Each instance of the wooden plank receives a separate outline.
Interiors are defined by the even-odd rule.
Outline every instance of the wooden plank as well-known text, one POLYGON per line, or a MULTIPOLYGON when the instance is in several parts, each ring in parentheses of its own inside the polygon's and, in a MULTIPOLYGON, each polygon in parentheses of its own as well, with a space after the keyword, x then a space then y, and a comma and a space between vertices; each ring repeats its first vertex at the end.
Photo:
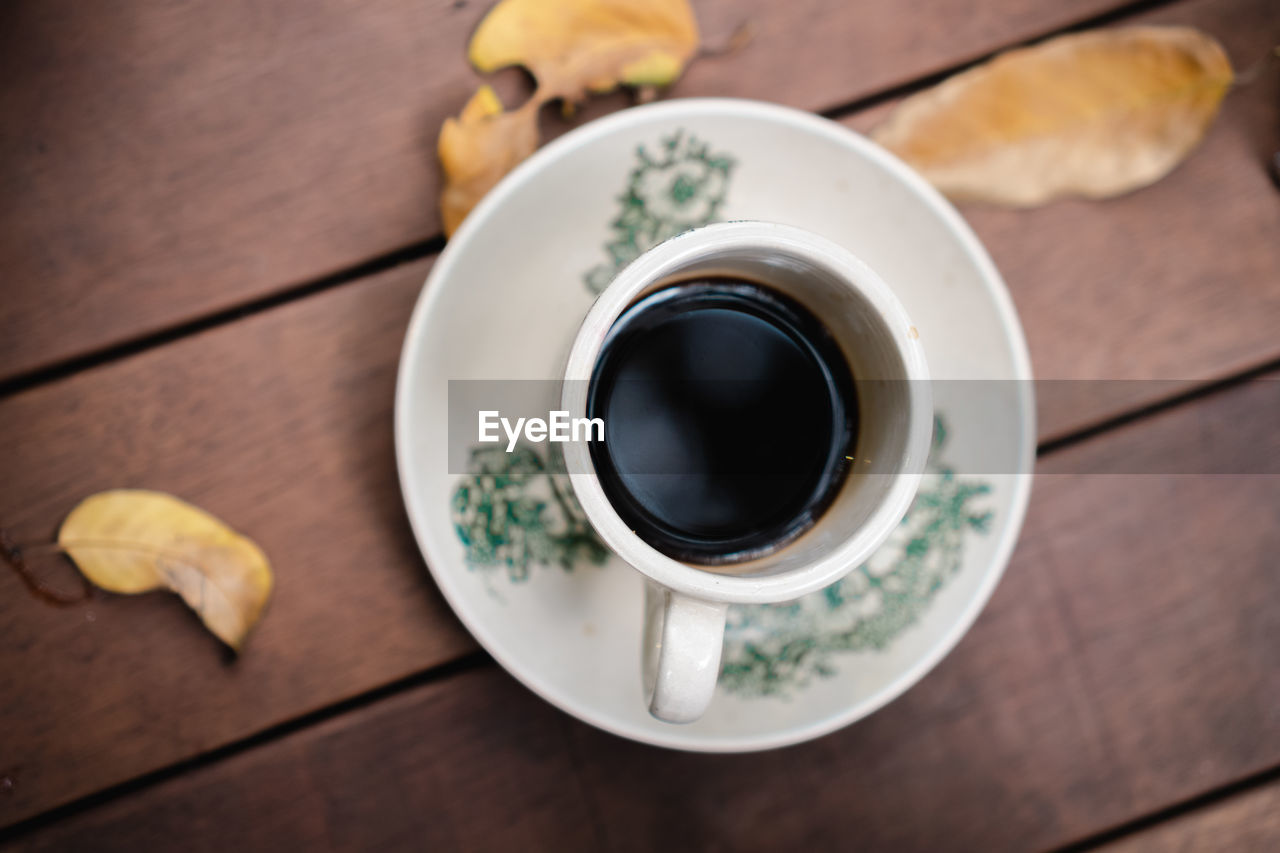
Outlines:
MULTIPOLYGON (((0 495, 0 521, 22 541, 47 541, 76 500, 102 487, 137 485, 170 490, 207 507, 258 538, 283 564, 280 597, 246 659, 227 671, 207 638, 180 607, 160 597, 99 602, 90 610, 53 611, 34 606, 12 577, 0 572, 0 624, 16 641, 0 650, 0 734, 2 772, 16 768, 15 789, 0 800, 2 824, 260 730, 268 725, 412 673, 472 647, 440 602, 402 525, 389 440, 392 380, 402 328, 427 266, 423 263, 354 284, 0 402, 0 469, 7 473, 0 495), (100 722, 83 726, 81 684, 114 684, 90 703, 100 722), (210 679, 230 685, 205 705, 187 698, 210 679), (345 621, 335 626, 328 621, 337 608, 345 621), (155 697, 140 705, 134 695, 155 697)), ((1023 305, 1031 345, 1054 332, 1060 305, 1071 300, 1076 282, 1068 275, 1044 281, 1058 295, 1023 305)), ((998 254, 1026 245, 1028 258, 1055 236, 1030 225, 1026 233, 994 245, 998 254)), ((1072 370, 1071 354, 1064 346, 1037 367, 1052 376, 1072 370)), ((1268 311, 1263 297, 1233 327, 1243 335, 1268 311)), ((1162 352, 1203 351, 1202 345, 1170 340, 1162 352)), ((1219 300, 1233 300, 1234 279, 1215 291, 1219 300)), ((1071 422, 1049 419, 1040 425, 1050 435, 1071 422)), ((1197 161, 1217 162, 1213 140, 1197 161)), ((1097 341, 1112 315, 1101 314, 1097 341)), ((1179 232, 1174 247, 1194 238, 1179 232)))
MULTIPOLYGON (((0 825, 243 737, 289 718, 423 669, 474 647, 439 601, 401 520, 390 443, 391 388, 404 322, 428 265, 424 262, 337 289, 0 401, 0 521, 22 541, 48 541, 62 517, 84 495, 104 487, 131 485, 168 489, 207 507, 260 540, 279 563, 281 592, 243 661, 225 667, 214 644, 179 605, 162 597, 99 600, 90 607, 59 611, 36 605, 8 573, 0 573, 0 630, 14 640, 0 649, 0 775, 13 779, 13 789, 0 795, 0 825), (107 685, 85 700, 83 684, 107 685)), ((1073 297, 1077 281, 1063 275, 1043 283, 1056 292, 1022 307, 1031 343, 1053 332, 1060 306, 1073 297)), ((1056 235, 1034 236, 1049 223, 1005 238, 996 255, 1029 242, 1028 258, 1056 235)), ((1233 1, 1213 8, 1245 10, 1221 15, 1266 30, 1255 3, 1233 1)), ((1064 375, 1073 365, 1065 345, 1037 365, 1043 374, 1064 375)), ((1234 277, 1198 294, 1202 302, 1233 299, 1234 277)), ((1177 181, 1194 163, 1231 156, 1210 145, 1169 181, 1177 181)), ((1269 310, 1265 297, 1238 318, 1241 330, 1269 310)), ((1162 353, 1205 348, 1200 343, 1166 341, 1162 353)), ((1182 232, 1170 236, 1171 252, 1194 237, 1182 232)), ((1095 332, 1102 336, 1112 315, 1101 311, 1095 332)), ((1064 424, 1050 420, 1041 425, 1050 435, 1064 424)), ((1149 204, 1157 208, 1177 201, 1157 196, 1149 204)), ((1256 252, 1252 236, 1237 251, 1256 252)), ((1158 187, 1130 197, 1151 199, 1158 187)), ((1233 234, 1213 232, 1227 246, 1233 234)), ((1133 217, 1153 215, 1144 205, 1133 217)))
MULTIPOLYGON (((100 596, 87 604, 57 609, 30 596, 7 567, 0 568, 0 770, 10 781, 0 793, 1 825, 455 657, 475 647, 430 580, 405 521, 394 469, 391 422, 395 366, 406 317, 430 263, 419 262, 353 285, 10 398, 0 406, 0 524, 19 542, 50 542, 64 514, 81 498, 103 488, 135 486, 169 491, 208 509, 257 540, 272 559, 277 578, 275 595, 241 659, 232 661, 179 600, 162 593, 138 597, 100 596)), ((54 557, 31 559, 32 567, 73 590, 54 557)))
POLYGON ((1185 814, 1097 849, 1103 853, 1189 853, 1193 851, 1264 851, 1280 849, 1280 783, 1273 782, 1185 814))
MULTIPOLYGON (((489 3, 464 0, 203 0, 191 3, 38 1, 5 4, 0 15, 0 258, 6 301, 0 315, 0 380, 260 298, 434 235, 439 231, 434 139, 443 118, 458 111, 478 82, 464 60, 466 40, 489 3)), ((812 109, 826 109, 1120 6, 1123 0, 1004 0, 975 7, 966 0, 933 0, 904 15, 897 0, 868 0, 853 7, 840 0, 803 0, 786 4, 703 0, 696 10, 709 43, 723 44, 739 23, 751 22, 755 41, 737 54, 699 62, 674 93, 753 96, 812 109)))
MULTIPOLYGON (((467 849, 543 847, 555 831, 558 849, 1032 849, 1080 839, 1280 763, 1280 624, 1275 509, 1280 503, 1280 476, 1200 477, 1057 476, 1042 477, 1033 496, 1025 538, 989 607, 952 655, 907 695, 853 727, 803 746, 744 756, 710 756, 671 752, 623 741, 554 712, 494 667, 412 690, 29 832, 18 839, 17 849, 147 849, 161 839, 181 837, 197 849, 292 846, 317 840, 334 849, 364 849, 386 841, 448 832, 454 846, 467 849)), ((1089 456, 1158 437, 1170 454, 1193 447, 1204 409, 1236 405, 1236 388, 1060 452, 1079 470, 1090 467, 1089 456)), ((1260 441, 1275 430, 1265 413, 1243 413, 1241 441, 1260 441)))
MULTIPOLYGON (((1280 146, 1275 104, 1280 102, 1280 73, 1271 63, 1254 80, 1231 91, 1207 139, 1185 164, 1155 186, 1106 202, 1062 201, 1036 210, 1007 210, 964 204, 961 210, 988 248, 1006 280, 1023 319, 1037 377, 1066 380, 1163 380, 1150 382, 1061 382, 1040 386, 1041 436, 1047 440, 1097 423, 1125 410, 1148 404, 1204 379, 1233 374, 1280 357, 1280 195, 1265 173, 1267 160, 1280 146)), ((1271 0, 1198 0, 1160 9, 1122 22, 1197 25, 1221 40, 1238 68, 1247 69, 1280 41, 1280 19, 1271 0)), ((891 104, 849 118, 855 129, 867 130, 883 119, 891 104)))
POLYGON ((205 771, 179 777, 161 787, 178 795, 163 804, 141 795, 112 804, 119 826, 98 837, 77 833, 73 825, 56 825, 52 834, 37 834, 16 846, 29 849, 159 850, 210 851, 270 849, 287 838, 288 850, 594 850, 594 828, 576 780, 563 722, 554 710, 490 670, 396 696, 217 765, 213 771, 224 780, 228 771, 240 780, 211 789, 205 771), (514 703, 522 712, 494 726, 493 712, 514 703))

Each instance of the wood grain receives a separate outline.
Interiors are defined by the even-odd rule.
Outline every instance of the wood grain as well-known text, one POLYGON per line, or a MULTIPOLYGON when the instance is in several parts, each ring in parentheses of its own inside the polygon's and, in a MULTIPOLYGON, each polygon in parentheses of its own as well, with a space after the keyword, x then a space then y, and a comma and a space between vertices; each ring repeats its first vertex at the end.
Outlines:
MULTIPOLYGON (((419 263, 4 400, 0 407, 0 523, 18 543, 50 543, 62 519, 80 498, 104 488, 138 486, 171 492, 212 512, 259 542, 277 573, 273 597, 239 660, 230 658, 177 598, 161 592, 135 597, 106 596, 69 608, 53 608, 28 594, 11 571, 0 565, 0 775, 12 780, 0 793, 0 825, 201 752, 313 709, 456 657, 474 648, 431 582, 407 528, 395 475, 391 423, 395 367, 406 317, 430 263, 419 263)), ((53 582, 74 590, 58 557, 32 555, 30 565, 53 582)))
MULTIPOLYGON (((391 451, 390 411, 395 364, 407 314, 429 263, 423 262, 354 283, 0 401, 0 523, 22 542, 50 541, 60 519, 83 496, 99 488, 134 485, 169 490, 210 510, 263 543, 280 573, 276 598, 241 660, 229 663, 181 604, 163 596, 104 598, 62 611, 43 607, 0 571, 0 782, 0 825, 9 823, 423 669, 474 648, 431 586, 402 519, 391 451)), ((109 52, 82 32, 72 44, 97 72, 76 72, 51 46, 78 26, 55 20, 66 7, 9 5, 0 14, 5 24, 34 17, 16 51, 0 50, 0 68, 40 68, 50 107, 0 74, 0 104, 16 103, 74 132, 81 188, 107 185, 140 211, 119 219, 110 204, 71 193, 63 159, 43 172, 9 168, 27 130, 0 129, 0 189, 14 180, 33 222, 68 223, 57 235, 0 229, 7 304, 0 325, 21 314, 26 285, 10 258, 42 257, 40 296, 20 327, 56 329, 78 351, 132 332, 110 331, 121 316, 155 326, 241 300, 303 257, 323 270, 350 251, 364 257, 378 217, 397 222, 423 187, 387 145, 418 117, 419 55, 389 0, 354 27, 337 1, 288 17, 285 6, 141 7, 100 23, 93 37, 134 45, 132 52, 109 52), (133 152, 126 161, 87 145, 94 117, 54 116, 55 106, 91 90, 95 80, 113 80, 113 98, 154 108, 167 145, 152 150, 116 128, 103 141, 133 152), (173 95, 153 92, 156 67, 197 75, 209 89, 194 129, 173 117, 173 95), (203 21, 207 43, 260 51, 238 64, 195 66, 164 39, 203 21), (200 193, 149 175, 188 174, 174 164, 198 154, 220 178, 190 185, 224 200, 193 233, 183 216, 206 216, 180 201, 200 193), (236 120, 240 100, 258 88, 286 143, 236 120), (320 107, 354 108, 357 92, 387 114, 357 134, 320 107), (361 62, 312 74, 290 64, 349 53, 349 38, 360 42, 361 62), (312 161, 294 156, 323 128, 338 132, 337 149, 312 161), (263 147, 294 184, 284 188, 255 166, 263 147), (233 38, 248 22, 265 29, 262 43, 233 38), (283 75, 296 99, 294 116, 270 74, 283 75), (75 283, 90 275, 110 293, 101 300, 75 283), (71 236, 95 248, 82 256, 64 251, 71 236), (156 252, 136 254, 140 233, 156 252), (290 218, 301 198, 310 218, 290 218), (248 289, 226 297, 231 278, 248 289), (202 148, 207 138, 238 143, 202 148)), ((1275 78, 1267 77, 1229 97, 1224 118, 1203 150, 1162 185, 1098 207, 1056 206, 1016 219, 969 210, 1011 280, 1042 375, 1072 376, 1080 364, 1199 379, 1274 353, 1275 265, 1276 202, 1258 168, 1275 102, 1275 78), (1094 284, 1083 273, 1107 274, 1105 254, 1126 273, 1094 284), (1079 232, 1079 258, 1063 253, 1063 235, 1079 232), (1162 287, 1179 298, 1158 303, 1162 287)), ((1039 536, 1022 549, 1050 559, 1058 507, 1075 506, 1076 535, 1101 538, 1061 545, 1066 553, 1121 575, 1117 590, 1138 601, 1164 588, 1191 639, 1167 630, 1151 676, 1156 694, 1186 698, 1159 680, 1194 672, 1202 652, 1234 666, 1230 643, 1272 665, 1253 644, 1276 635, 1259 612, 1258 556, 1276 533, 1255 506, 1277 501, 1265 478, 1247 478, 1240 492, 1209 480, 1138 478, 1124 484, 1043 488, 1068 495, 1037 511, 1039 536), (1207 567, 1254 596, 1243 603, 1226 590, 1207 603, 1188 604, 1199 574, 1189 569, 1171 580, 1150 567, 1132 574, 1124 557, 1207 567), (1087 510, 1114 505, 1098 532, 1087 510), (1211 513, 1213 530, 1197 526, 1198 501, 1211 513), (1154 524, 1161 542, 1128 541, 1154 524), (1247 624, 1231 627, 1238 604, 1247 624)), ((1188 762, 1163 779, 1165 752, 1137 758, 1156 779, 1099 816, 1099 821, 1240 772, 1239 741, 1271 732, 1248 704, 1220 712, 1193 706, 1156 734, 1158 746, 1215 713, 1236 728, 1213 728, 1195 748, 1223 753, 1200 777, 1188 762)), ((974 740, 995 723, 1010 738, 978 784, 1000 791, 998 772, 1035 760, 1036 739, 1016 729, 1017 704, 950 732, 974 740)), ((1273 19, 1259 1, 1185 6, 1234 38, 1270 33, 1273 19)), ((1051 664, 1071 674, 1071 639, 1040 640, 1026 666, 1051 664)), ((1035 614, 1019 624, 1029 632, 1064 604, 1024 580, 1035 614)), ((1035 683, 1031 703, 1058 695, 1018 659, 1010 677, 1035 683)), ((1060 789, 1042 780, 1042 800, 1011 802, 1021 818, 1051 805, 1060 789)), ((1067 410, 1042 421, 1048 435, 1077 423, 1067 410)), ((1080 814, 1099 805, 1088 798, 1060 827, 1094 825, 1080 814)), ((0 348, 36 342, 42 334, 0 335, 0 348)), ((1048 767, 1065 764, 1081 787, 1081 768, 1050 750, 1048 767)), ((107 17, 104 5, 76 6, 78 15, 107 17)), ((1030 718, 1058 720, 1048 705, 1036 705, 1030 718)), ((1135 687, 1117 675, 1121 707, 1135 687)), ((1104 624, 1110 635, 1128 636, 1129 626, 1104 624)), ((767 84, 803 88, 795 77, 767 84)), ((935 52, 942 39, 919 37, 935 52)))
MULTIPOLYGON (((1041 848, 1079 839, 1280 763, 1280 614, 1274 606, 1280 585, 1274 566, 1280 532, 1274 524, 1280 477, 1048 477, 1038 481, 1024 539, 990 606, 954 652, 907 695, 853 727, 806 745, 749 756, 710 756, 671 752, 623 741, 554 712, 497 669, 485 668, 409 691, 19 837, 16 849, 147 849, 162 839, 179 838, 196 850, 305 844, 331 849, 364 849, 419 836, 466 849, 502 849, 517 845, 573 850, 816 849, 908 850, 1041 848)), ((1231 401, 1226 392, 1069 449, 1063 455, 1108 454, 1114 441, 1142 441, 1155 421, 1194 424, 1201 410, 1231 401)), ((1195 431, 1161 430, 1169 454, 1184 451, 1195 431)), ((1248 427, 1266 435, 1273 427, 1254 417, 1248 427)))
MULTIPOLYGON (((0 798, 0 823, 6 823, 250 734, 272 724, 428 667, 472 647, 429 585, 401 518, 390 443, 393 375, 404 324, 427 267, 424 263, 350 284, 0 402, 0 522, 22 541, 49 541, 68 509, 96 489, 133 485, 168 490, 205 507, 262 542, 281 572, 280 589, 244 659, 228 668, 213 643, 177 602, 158 596, 100 601, 89 608, 45 610, 23 593, 13 577, 0 573, 0 628, 14 641, 0 648, 0 771, 13 770, 14 789, 0 798), (194 698, 209 683, 227 685, 202 702, 194 698), (108 684, 85 702, 83 684, 108 684)), ((1015 283, 1031 345, 1047 337, 1063 343, 1038 356, 1038 371, 1067 376, 1076 364, 1056 329, 1081 283, 1056 268, 1057 223, 1036 218, 1050 210, 1030 214, 1024 230, 988 237, 998 258, 1047 258, 1041 271, 1015 283)), ((1154 350, 1220 370, 1215 348, 1233 334, 1259 342, 1258 318, 1271 316, 1264 276, 1217 279, 1192 276, 1182 281, 1198 296, 1166 314, 1166 325, 1223 302, 1241 305, 1225 336, 1187 321, 1187 339, 1166 340, 1145 329, 1154 350), (1254 305, 1242 305, 1240 293, 1255 295, 1254 305)), ((1155 188, 1117 202, 1133 206, 1111 228, 1189 207, 1155 188)), ((1240 159, 1211 139, 1208 147, 1167 182, 1183 193, 1209 192, 1212 183, 1180 184, 1193 165, 1216 170, 1240 159)), ((1093 336, 1080 345, 1112 346, 1113 314, 1100 309, 1093 336)), ((1237 255, 1263 259, 1275 244, 1256 235, 1237 244, 1237 255)), ((1188 230, 1160 236, 1169 256, 1198 239, 1188 230)), ((1054 435, 1073 424, 1071 411, 1042 418, 1042 434, 1054 435)), ((1136 243, 1117 262, 1139 267, 1151 253, 1136 243)), ((1200 251, 1168 266, 1195 270, 1200 251)), ((1266 198, 1254 197, 1251 215, 1265 219, 1266 198)), ((1124 397, 1108 402, 1115 413, 1133 401, 1124 397)), ((1125 282, 1103 281, 1096 292, 1123 287, 1125 282)))
POLYGON ((206 771, 179 777, 161 787, 178 795, 162 803, 143 795, 112 804, 119 824, 94 838, 70 825, 56 825, 52 834, 37 834, 17 846, 31 849, 160 850, 178 847, 185 851, 267 850, 282 844, 296 850, 592 850, 596 831, 576 780, 563 722, 556 712, 492 670, 391 698, 216 765, 213 774, 228 782, 232 772, 240 781, 211 788, 206 771), (519 711, 497 722, 493 713, 504 707, 519 711))
MULTIPOLYGON (((0 380, 284 290, 437 234, 435 138, 443 118, 458 111, 479 81, 464 61, 465 41, 489 4, 472 0, 206 0, 177 4, 152 0, 33 0, 0 6, 0 268, 5 295, 0 320, 0 380)), ((965 0, 930 0, 904 15, 896 0, 771 2, 706 0, 695 7, 708 43, 723 45, 739 24, 751 22, 754 41, 741 52, 700 62, 673 94, 748 96, 816 109, 829 108, 1119 6, 1123 0, 1004 0, 975 7, 965 0)))
MULTIPOLYGON (((1201 147, 1177 171, 1151 187, 1108 201, 1063 201, 1033 210, 1008 210, 966 204, 960 209, 990 251, 1022 314, 1037 378, 1061 380, 1161 380, 1064 382, 1041 386, 1039 418, 1042 438, 1049 439, 1095 424, 1122 411, 1154 402, 1207 379, 1234 374, 1280 357, 1280 194, 1266 176, 1266 161, 1280 146, 1280 65, 1273 62, 1227 96, 1220 115, 1201 147)), ((1271 0, 1198 0, 1164 8, 1123 22, 1198 26, 1222 41, 1237 69, 1249 69, 1280 41, 1280 19, 1271 0)), ((847 123, 864 132, 883 119, 891 104, 848 118, 847 123)))
POLYGON ((1274 782, 1239 794, 1098 848, 1099 853, 1196 853, 1200 851, 1269 851, 1280 849, 1280 783, 1274 782))

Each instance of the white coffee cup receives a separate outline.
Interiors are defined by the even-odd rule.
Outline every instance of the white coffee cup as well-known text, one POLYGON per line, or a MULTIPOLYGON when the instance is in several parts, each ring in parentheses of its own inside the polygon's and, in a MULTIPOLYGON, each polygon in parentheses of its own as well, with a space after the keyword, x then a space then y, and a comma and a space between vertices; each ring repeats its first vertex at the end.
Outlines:
POLYGON ((576 495, 590 523, 610 549, 648 579, 642 652, 642 676, 652 715, 667 722, 690 722, 701 716, 710 704, 718 676, 728 604, 786 602, 833 584, 862 563, 883 543, 904 516, 917 490, 931 444, 933 412, 926 360, 915 329, 890 287, 868 266, 842 247, 802 229, 771 223, 746 221, 711 225, 681 234, 649 250, 621 271, 593 305, 574 340, 565 373, 561 406, 574 418, 586 417, 589 383, 608 331, 621 314, 639 299, 677 280, 724 275, 761 283, 793 297, 821 319, 841 347, 854 376, 859 418, 855 459, 876 461, 873 474, 853 468, 832 503, 811 529, 776 550, 746 562, 713 566, 685 563, 664 554, 636 535, 617 513, 602 488, 586 443, 564 444, 566 466, 576 495))

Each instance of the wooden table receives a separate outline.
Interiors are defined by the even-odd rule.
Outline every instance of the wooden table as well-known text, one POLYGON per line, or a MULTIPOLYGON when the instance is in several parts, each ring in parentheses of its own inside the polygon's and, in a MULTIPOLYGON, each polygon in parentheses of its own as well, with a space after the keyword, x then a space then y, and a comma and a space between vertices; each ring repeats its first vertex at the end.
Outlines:
MULTIPOLYGON (((1280 145, 1280 71, 1273 62, 1231 93, 1204 146, 1160 184, 1107 203, 1065 202, 1027 212, 963 208, 1011 285, 1040 378, 1135 380, 1088 404, 1041 407, 1043 470, 1100 470, 1115 459, 1195 452, 1201 437, 1227 423, 1240 440, 1213 450, 1205 471, 1270 452, 1269 476, 1039 476, 1022 540, 994 599, 959 647, 914 690, 858 725, 802 746, 750 756, 700 756, 647 748, 593 730, 529 694, 478 649, 438 595, 407 530, 394 473, 390 426, 394 373, 408 312, 440 246, 433 136, 475 87, 464 44, 487 4, 473 0, 100 0, 30 0, 0 8, 0 523, 18 541, 48 541, 76 500, 103 487, 143 486, 183 495, 253 536, 274 559, 278 590, 246 653, 235 661, 169 596, 98 597, 72 608, 47 607, 0 571, 0 839, 16 849, 629 849, 876 849, 1276 849, 1280 844, 1280 476, 1276 476, 1278 398, 1256 387, 1280 373, 1280 193, 1266 178, 1266 161, 1280 145)), ((709 43, 749 20, 755 37, 743 51, 697 62, 668 96, 737 95, 788 103, 866 129, 900 96, 994 51, 1072 28, 1145 22, 1194 24, 1219 38, 1242 69, 1280 42, 1280 10, 1273 0, 988 0, 858 0, 702 0, 694 6, 709 43)), ((583 111, 580 122, 628 103, 616 94, 583 111)))

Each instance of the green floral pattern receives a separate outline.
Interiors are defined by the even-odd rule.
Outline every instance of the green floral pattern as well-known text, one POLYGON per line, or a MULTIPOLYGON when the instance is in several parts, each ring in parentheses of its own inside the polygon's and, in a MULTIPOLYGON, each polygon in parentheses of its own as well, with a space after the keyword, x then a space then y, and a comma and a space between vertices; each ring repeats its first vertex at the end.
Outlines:
MULTIPOLYGON (((995 513, 982 507, 990 485, 961 477, 940 458, 948 437, 945 422, 937 418, 928 474, 903 522, 883 548, 844 579, 815 594, 786 604, 730 607, 719 689, 746 697, 789 696, 815 679, 835 676, 840 654, 884 649, 907 628, 916 623, 945 584, 961 569, 967 537, 988 533, 995 513)), ((573 494, 556 445, 545 460, 541 451, 525 445, 508 454, 502 447, 480 446, 472 450, 472 473, 460 481, 452 497, 452 519, 469 567, 488 576, 504 573, 511 583, 528 582, 533 565, 557 566, 568 572, 581 565, 603 565, 609 553, 594 533, 573 494)), ((663 240, 716 219, 728 192, 735 161, 681 130, 661 141, 654 154, 641 145, 605 249, 608 260, 584 274, 589 290, 599 293, 628 262, 663 240)))
POLYGON ((963 479, 939 458, 946 441, 946 425, 937 418, 930 469, 908 513, 888 542, 865 564, 840 581, 821 591, 788 604, 730 607, 719 687, 731 693, 750 695, 784 695, 818 677, 833 676, 838 653, 881 650, 918 619, 945 584, 962 566, 967 535, 988 533, 995 513, 981 507, 981 498, 991 493, 989 484, 963 479))
POLYGON ((455 530, 466 551, 468 566, 483 569, 504 569, 512 582, 527 581, 532 564, 556 564, 569 571, 579 562, 603 564, 608 552, 590 527, 570 487, 560 453, 552 453, 550 465, 532 448, 522 445, 509 454, 504 448, 486 446, 472 449, 471 473, 458 484, 452 497, 452 516, 455 530))
POLYGON ((619 270, 648 249, 671 237, 693 228, 715 221, 725 200, 734 164, 732 157, 711 151, 708 145, 681 130, 661 141, 653 154, 643 145, 636 149, 637 164, 630 174, 625 192, 620 198, 621 211, 610 224, 614 237, 604 246, 609 259, 586 272, 583 280, 592 292, 599 293, 610 283, 619 270))

